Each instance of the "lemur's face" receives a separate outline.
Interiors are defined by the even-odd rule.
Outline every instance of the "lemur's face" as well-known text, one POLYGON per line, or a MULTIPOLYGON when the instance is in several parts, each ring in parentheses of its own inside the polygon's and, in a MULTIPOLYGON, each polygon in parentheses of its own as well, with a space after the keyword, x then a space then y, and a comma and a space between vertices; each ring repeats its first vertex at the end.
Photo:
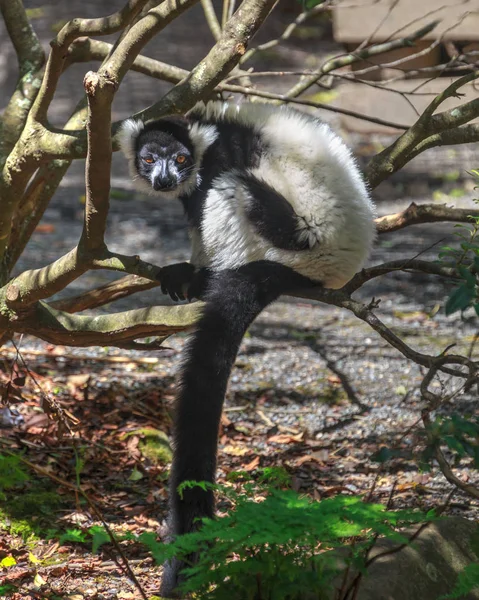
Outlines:
POLYGON ((154 191, 165 194, 178 192, 181 184, 187 181, 193 174, 194 162, 190 150, 173 136, 164 132, 157 132, 153 139, 148 135, 144 141, 140 139, 136 159, 137 173, 150 184, 154 191))

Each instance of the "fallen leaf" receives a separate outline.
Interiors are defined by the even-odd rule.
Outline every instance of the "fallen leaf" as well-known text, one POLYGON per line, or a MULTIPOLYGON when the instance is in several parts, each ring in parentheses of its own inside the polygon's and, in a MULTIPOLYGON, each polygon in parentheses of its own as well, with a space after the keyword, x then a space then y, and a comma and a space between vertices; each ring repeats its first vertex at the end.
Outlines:
POLYGON ((244 446, 230 445, 228 445, 223 448, 222 452, 225 454, 233 456, 245 456, 245 455, 250 453, 250 449, 248 447, 244 446))
POLYGON ((242 467, 243 470, 248 472, 252 471, 258 467, 260 462, 260 457, 258 456, 256 456, 251 462, 247 464, 242 467))
POLYGON ((313 462, 324 463, 328 459, 329 453, 327 449, 321 449, 310 454, 299 457, 295 462, 295 466, 299 466, 307 462, 313 462))
POLYGON ((34 578, 33 585, 36 587, 41 587, 46 584, 46 582, 41 576, 39 573, 37 573, 34 578))
POLYGON ((283 444, 294 443, 302 441, 304 434, 305 433, 301 432, 296 435, 284 434, 280 434, 274 435, 268 438, 268 442, 282 443, 283 444))

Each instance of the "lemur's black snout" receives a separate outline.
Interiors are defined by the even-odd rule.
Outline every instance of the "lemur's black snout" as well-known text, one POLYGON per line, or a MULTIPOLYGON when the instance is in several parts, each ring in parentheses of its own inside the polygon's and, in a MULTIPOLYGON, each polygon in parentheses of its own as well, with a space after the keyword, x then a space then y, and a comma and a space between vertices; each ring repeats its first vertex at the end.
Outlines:
POLYGON ((155 178, 153 182, 153 187, 155 191, 163 191, 172 190, 177 187, 178 183, 176 178, 169 174, 165 175, 160 175, 155 178))

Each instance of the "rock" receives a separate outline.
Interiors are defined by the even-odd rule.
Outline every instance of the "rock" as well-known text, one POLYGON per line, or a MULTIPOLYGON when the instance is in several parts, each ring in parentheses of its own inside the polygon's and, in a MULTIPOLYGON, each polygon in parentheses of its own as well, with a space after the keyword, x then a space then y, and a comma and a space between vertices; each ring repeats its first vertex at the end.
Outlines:
MULTIPOLYGON (((429 524, 412 544, 394 553, 378 558, 368 569, 368 575, 362 579, 357 600, 437 600, 438 597, 451 591, 456 583, 458 573, 471 562, 477 562, 478 558, 472 549, 473 541, 479 537, 479 524, 457 517, 451 517, 429 524)), ((370 557, 380 554, 395 547, 395 543, 389 540, 380 540, 371 553, 370 557)), ((479 600, 479 588, 465 596, 461 596, 461 600, 479 600)))

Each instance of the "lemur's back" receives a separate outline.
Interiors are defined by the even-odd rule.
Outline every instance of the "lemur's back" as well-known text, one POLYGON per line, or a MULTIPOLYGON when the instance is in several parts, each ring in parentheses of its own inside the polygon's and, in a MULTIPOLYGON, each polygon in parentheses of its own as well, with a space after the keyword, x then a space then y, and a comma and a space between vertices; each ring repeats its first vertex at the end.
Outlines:
POLYGON ((203 255, 209 257, 210 264, 218 268, 235 268, 250 261, 266 259, 290 266, 303 275, 335 288, 343 286, 361 267, 369 252, 375 236, 374 209, 358 168, 349 150, 327 125, 310 116, 288 108, 257 103, 238 106, 220 102, 195 107, 191 116, 200 123, 217 129, 222 145, 220 149, 213 144, 205 155, 205 167, 223 164, 210 181, 211 189, 205 194, 202 221, 203 255), (225 127, 232 133, 225 136, 225 127))

